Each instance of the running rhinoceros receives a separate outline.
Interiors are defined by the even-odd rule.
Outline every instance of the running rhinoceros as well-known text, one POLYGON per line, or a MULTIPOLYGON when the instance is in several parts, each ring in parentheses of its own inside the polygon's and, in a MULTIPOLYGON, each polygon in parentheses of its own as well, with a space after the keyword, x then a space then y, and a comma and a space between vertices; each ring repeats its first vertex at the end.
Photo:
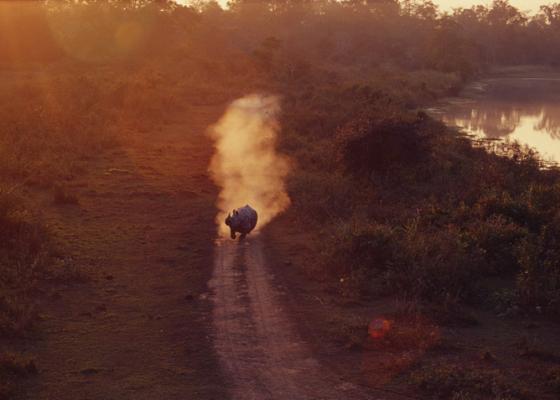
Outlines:
POLYGON ((242 239, 256 227, 257 221, 258 216, 256 211, 248 205, 243 207, 235 210, 233 210, 233 216, 230 212, 224 223, 229 226, 231 231, 231 238, 234 239, 236 238, 236 234, 238 231, 241 235, 240 238, 242 239))

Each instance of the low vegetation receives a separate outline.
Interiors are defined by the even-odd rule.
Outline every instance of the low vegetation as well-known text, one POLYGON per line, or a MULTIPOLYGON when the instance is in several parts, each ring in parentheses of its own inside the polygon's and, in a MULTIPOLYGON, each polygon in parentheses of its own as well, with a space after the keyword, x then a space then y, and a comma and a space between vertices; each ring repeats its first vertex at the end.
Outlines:
MULTIPOLYGON (((0 340, 16 339, 28 336, 32 331, 37 321, 36 291, 38 290, 38 283, 46 277, 50 265, 51 247, 48 233, 43 226, 35 221, 30 213, 21 204, 21 199, 11 191, 0 189, 0 340)), ((21 378, 36 372, 33 362, 19 353, 0 353, 0 398, 5 398, 13 390, 14 382, 21 378)), ((3 345, 0 351, 7 351, 3 345)))
POLYGON ((503 144, 499 154, 488 152, 424 114, 396 107, 400 100, 380 93, 368 102, 359 96, 372 90, 366 88, 345 101, 350 112, 323 114, 322 125, 337 127, 317 133, 307 131, 307 115, 321 112, 330 95, 333 100, 343 98, 345 89, 317 94, 321 101, 309 101, 306 106, 314 110, 300 117, 288 107, 285 118, 288 129, 283 146, 297 158, 298 164, 304 166, 302 173, 293 176, 290 185, 295 209, 311 223, 324 231, 324 265, 338 279, 353 282, 362 296, 375 295, 375 291, 395 293, 404 298, 450 305, 485 303, 489 296, 478 289, 485 279, 498 276, 515 276, 514 303, 528 311, 538 309, 551 315, 556 313, 559 289, 554 244, 559 176, 555 169, 543 170, 537 155, 515 144, 503 144), (379 98, 387 99, 380 105, 379 98))
POLYGON ((460 365, 451 366, 447 365, 445 366, 433 366, 417 371, 413 374, 413 379, 424 392, 428 393, 438 399, 468 400, 475 399, 496 399, 520 400, 530 398, 519 389, 513 387, 500 371, 496 370, 478 368, 468 369, 460 365))
POLYGON ((0 260, 2 293, 1 301, 0 332, 4 335, 18 335, 23 334, 30 328, 33 321, 33 308, 29 299, 32 294, 38 279, 45 273, 49 255, 49 248, 48 235, 44 227, 37 223, 26 209, 21 206, 20 199, 14 194, 0 190, 0 244, 2 251, 0 260))

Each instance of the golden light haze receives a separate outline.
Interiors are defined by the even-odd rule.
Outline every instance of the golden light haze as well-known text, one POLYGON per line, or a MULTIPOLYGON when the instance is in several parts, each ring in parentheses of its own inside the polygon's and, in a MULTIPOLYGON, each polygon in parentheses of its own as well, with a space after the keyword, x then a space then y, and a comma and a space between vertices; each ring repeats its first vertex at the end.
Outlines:
POLYGON ((290 200, 287 194, 284 181, 289 171, 290 164, 288 159, 276 153, 276 141, 279 128, 277 117, 280 107, 278 97, 253 94, 236 100, 230 104, 223 117, 209 130, 209 134, 215 142, 215 153, 211 161, 210 170, 213 180, 221 189, 217 201, 218 214, 216 220, 220 234, 227 235, 228 231, 224 221, 228 213, 235 209, 249 204, 258 212, 257 230, 265 225, 289 206, 290 200))
MULTIPOLYGON (((454 8, 461 7, 470 7, 474 5, 482 4, 487 6, 491 5, 492 1, 490 0, 433 0, 435 4, 439 6, 442 11, 450 11, 454 8)), ((546 0, 541 1, 535 0, 510 0, 510 4, 518 8, 523 11, 527 11, 531 13, 535 13, 540 9, 540 5, 549 4, 546 0)), ((224 8, 227 4, 227 0, 218 0, 218 3, 224 8)), ((178 1, 184 3, 188 1, 186 1, 178 1)))
MULTIPOLYGON (((493 2, 489 0, 433 0, 435 4, 439 6, 442 11, 450 11, 454 8, 461 7, 465 7, 465 8, 480 4, 489 6, 493 2)), ((545 0, 541 1, 535 0, 510 0, 510 4, 518 8, 523 11, 528 11, 534 13, 538 11, 540 6, 549 2, 545 0)))

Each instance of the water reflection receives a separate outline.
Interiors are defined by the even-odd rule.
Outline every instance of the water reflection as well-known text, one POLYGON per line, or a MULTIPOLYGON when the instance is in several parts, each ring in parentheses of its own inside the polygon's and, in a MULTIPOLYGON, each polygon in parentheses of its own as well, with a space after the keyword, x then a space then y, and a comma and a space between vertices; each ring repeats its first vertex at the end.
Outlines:
POLYGON ((539 152, 544 159, 560 162, 560 102, 539 103, 531 102, 514 102, 505 100, 495 101, 480 101, 471 100, 453 104, 438 110, 443 121, 448 124, 461 127, 468 133, 479 138, 516 140, 533 148, 539 152))

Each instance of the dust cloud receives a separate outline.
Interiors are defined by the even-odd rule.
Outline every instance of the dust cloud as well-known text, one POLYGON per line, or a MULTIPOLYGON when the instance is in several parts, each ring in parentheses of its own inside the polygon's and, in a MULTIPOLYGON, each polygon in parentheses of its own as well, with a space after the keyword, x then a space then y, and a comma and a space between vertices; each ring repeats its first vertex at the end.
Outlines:
POLYGON ((249 204, 258 212, 257 230, 263 227, 290 205, 290 200, 286 190, 285 179, 290 169, 290 160, 276 152, 276 144, 279 125, 277 118, 280 108, 279 99, 275 96, 253 94, 237 99, 230 104, 221 119, 209 129, 209 135, 214 140, 215 152, 210 164, 210 171, 213 179, 220 189, 220 193, 217 202, 218 213, 216 219, 220 235, 228 235, 228 229, 224 222, 227 215, 232 210, 249 204))

